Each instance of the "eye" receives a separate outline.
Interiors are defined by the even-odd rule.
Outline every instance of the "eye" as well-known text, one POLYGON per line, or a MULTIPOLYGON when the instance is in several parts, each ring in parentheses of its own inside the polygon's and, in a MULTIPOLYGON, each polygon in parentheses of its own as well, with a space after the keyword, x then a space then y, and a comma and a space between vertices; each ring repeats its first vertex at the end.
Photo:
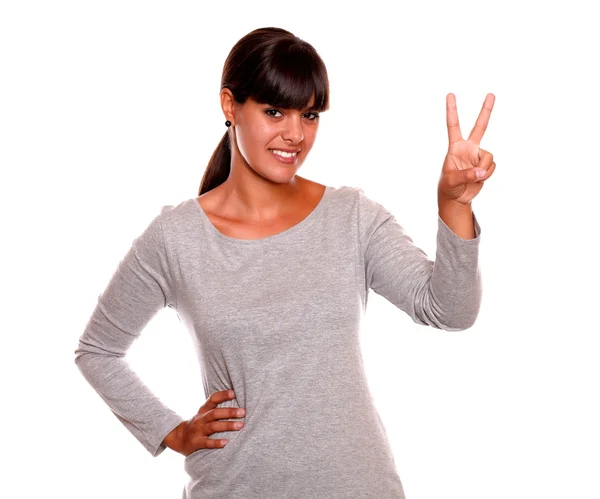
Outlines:
MULTIPOLYGON (((265 113, 270 116, 274 118, 279 116, 274 116, 274 115, 270 113, 281 113, 279 110, 272 108, 265 110, 265 113)), ((310 112, 305 114, 305 116, 310 115, 314 116, 308 120, 310 121, 315 121, 319 118, 319 114, 315 112, 310 112)))
POLYGON ((281 112, 279 110, 275 109, 268 109, 264 112, 267 114, 272 117, 276 117, 269 113, 274 112, 276 113, 281 112))

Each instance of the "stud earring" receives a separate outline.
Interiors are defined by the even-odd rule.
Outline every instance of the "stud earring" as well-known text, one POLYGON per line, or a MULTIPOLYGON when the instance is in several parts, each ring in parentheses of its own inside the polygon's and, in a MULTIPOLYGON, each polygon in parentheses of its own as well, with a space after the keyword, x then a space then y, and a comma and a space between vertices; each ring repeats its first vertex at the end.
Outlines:
POLYGON ((225 123, 226 126, 229 127, 231 126, 231 121, 227 120, 225 123))

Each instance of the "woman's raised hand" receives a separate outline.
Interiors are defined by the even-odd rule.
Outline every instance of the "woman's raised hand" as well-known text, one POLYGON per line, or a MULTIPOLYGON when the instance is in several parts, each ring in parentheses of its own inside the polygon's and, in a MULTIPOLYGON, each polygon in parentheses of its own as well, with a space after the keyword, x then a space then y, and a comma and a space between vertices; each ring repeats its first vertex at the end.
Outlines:
POLYGON ((208 435, 218 432, 240 430, 245 424, 240 421, 217 421, 221 419, 229 419, 243 417, 246 409, 233 407, 216 407, 221 403, 236 397, 232 389, 213 393, 190 420, 182 423, 163 439, 166 446, 186 456, 197 450, 205 448, 222 448, 227 444, 228 440, 208 438, 208 435))
POLYGON ((468 205, 483 187, 483 182, 491 176, 496 166, 491 153, 480 148, 479 145, 486 129, 495 100, 494 94, 488 93, 476 122, 467 140, 462 139, 454 93, 450 93, 446 97, 447 125, 448 129, 449 147, 443 166, 438 187, 438 200, 443 201, 452 200, 462 205, 468 205), (478 171, 482 171, 482 176, 477 175, 478 171))

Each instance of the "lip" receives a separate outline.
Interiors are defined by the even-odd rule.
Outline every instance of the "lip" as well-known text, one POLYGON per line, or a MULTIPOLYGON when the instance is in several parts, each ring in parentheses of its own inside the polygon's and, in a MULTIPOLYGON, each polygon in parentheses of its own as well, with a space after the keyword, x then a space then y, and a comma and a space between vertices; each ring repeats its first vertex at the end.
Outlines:
POLYGON ((300 152, 301 150, 302 149, 297 149, 279 148, 271 148, 268 150, 280 150, 280 151, 293 153, 294 152, 300 152))
POLYGON ((296 155, 292 157, 283 157, 279 155, 274 153, 270 150, 275 159, 281 163, 286 164, 297 164, 299 154, 296 155))

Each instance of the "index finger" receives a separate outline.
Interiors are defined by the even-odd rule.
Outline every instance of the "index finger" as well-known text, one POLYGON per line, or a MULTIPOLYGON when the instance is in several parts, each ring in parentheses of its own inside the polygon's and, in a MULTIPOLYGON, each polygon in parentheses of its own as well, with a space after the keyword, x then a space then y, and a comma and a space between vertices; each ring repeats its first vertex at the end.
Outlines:
POLYGON ((474 126, 468 138, 469 141, 479 144, 486 130, 493 107, 495 100, 495 95, 492 93, 488 93, 484 101, 482 108, 474 126))
POLYGON ((462 140, 456 104, 455 94, 449 93, 446 97, 446 113, 448 132, 449 143, 450 145, 454 142, 462 140))

